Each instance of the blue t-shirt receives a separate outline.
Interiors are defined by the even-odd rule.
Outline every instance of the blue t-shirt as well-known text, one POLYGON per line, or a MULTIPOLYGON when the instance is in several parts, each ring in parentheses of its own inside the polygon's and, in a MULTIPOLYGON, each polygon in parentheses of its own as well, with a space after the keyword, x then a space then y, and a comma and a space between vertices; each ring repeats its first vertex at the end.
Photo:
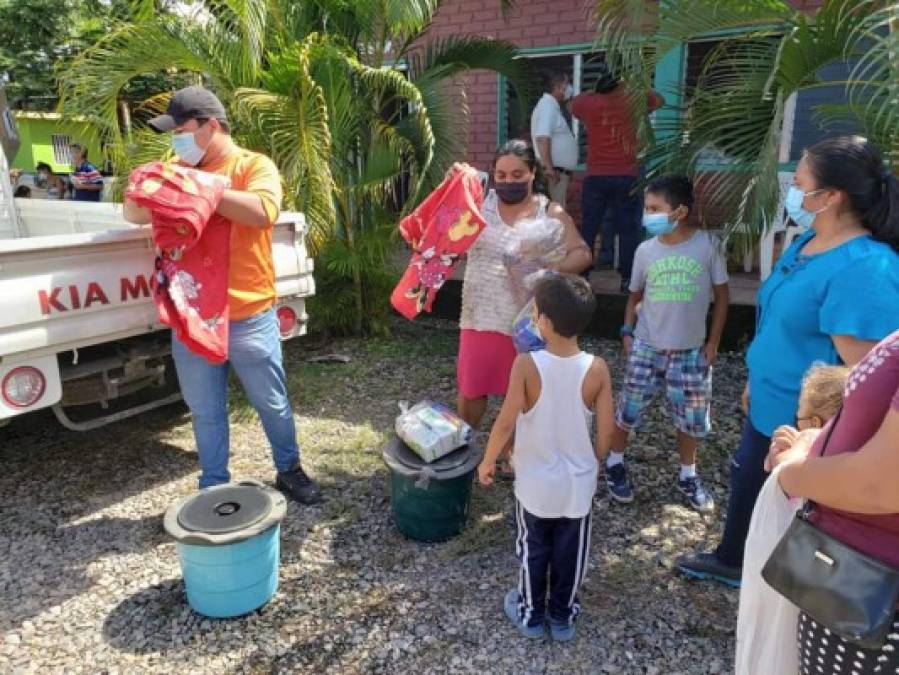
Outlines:
POLYGON ((858 237, 825 252, 809 256, 799 254, 802 247, 816 235, 813 229, 796 241, 782 256, 771 275, 759 290, 755 338, 750 345, 746 359, 749 371, 750 401, 750 421, 758 432, 770 436, 779 425, 795 423, 802 377, 815 362, 838 365, 841 361, 831 338, 840 334, 862 340, 879 341, 899 328, 899 256, 891 247, 868 236, 858 237))

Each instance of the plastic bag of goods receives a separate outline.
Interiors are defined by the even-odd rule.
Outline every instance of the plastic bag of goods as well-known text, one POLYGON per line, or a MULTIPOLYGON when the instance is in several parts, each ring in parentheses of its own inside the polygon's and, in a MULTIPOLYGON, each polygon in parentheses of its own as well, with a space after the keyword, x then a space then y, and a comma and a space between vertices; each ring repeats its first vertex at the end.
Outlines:
POLYGON ((565 257, 565 236, 564 227, 560 220, 552 218, 536 218, 519 220, 514 227, 514 235, 504 251, 503 259, 508 270, 516 298, 522 302, 532 295, 534 287, 542 271, 552 265, 560 263, 565 257))
POLYGON ((524 353, 544 349, 546 345, 540 333, 535 321, 536 306, 535 302, 532 298, 521 310, 515 320, 513 326, 513 343, 518 353, 524 353))
POLYGON ((735 675, 752 675, 756 673, 797 673, 799 669, 799 654, 796 637, 799 609, 767 584, 761 573, 766 562, 794 519, 802 501, 788 498, 780 487, 779 476, 782 465, 773 471, 764 484, 754 508, 746 541, 742 579, 740 590, 736 639, 735 675))
POLYGON ((429 400, 424 400, 409 408, 404 404, 400 403, 401 413, 396 419, 395 428, 398 437, 426 462, 432 462, 469 443, 472 436, 472 428, 454 412, 441 403, 429 400))

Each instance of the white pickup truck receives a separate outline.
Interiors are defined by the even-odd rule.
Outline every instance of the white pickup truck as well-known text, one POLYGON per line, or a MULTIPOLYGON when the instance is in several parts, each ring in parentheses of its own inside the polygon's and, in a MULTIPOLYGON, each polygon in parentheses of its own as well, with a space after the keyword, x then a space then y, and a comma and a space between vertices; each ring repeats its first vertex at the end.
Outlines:
MULTIPOLYGON (((17 416, 51 406, 61 424, 78 431, 89 430, 181 399, 170 390, 148 401, 145 392, 140 403, 112 412, 105 411, 110 401, 155 386, 162 392, 170 366, 170 332, 158 323, 149 285, 154 258, 149 228, 132 225, 122 218, 122 204, 13 199, 5 170, 0 173, 0 426, 17 416), (73 421, 71 406, 99 404, 104 411, 85 421, 73 421)), ((274 228, 273 245, 278 300, 277 311, 283 340, 306 334, 305 298, 314 294, 313 267, 305 248, 306 225, 302 214, 284 212, 274 228)))

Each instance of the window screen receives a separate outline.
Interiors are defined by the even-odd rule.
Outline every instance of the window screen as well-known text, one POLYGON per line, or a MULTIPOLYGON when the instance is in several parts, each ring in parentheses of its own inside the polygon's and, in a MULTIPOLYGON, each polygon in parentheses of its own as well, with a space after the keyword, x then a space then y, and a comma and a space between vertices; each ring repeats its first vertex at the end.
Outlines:
POLYGON ((529 59, 536 78, 532 85, 534 94, 531 100, 527 101, 522 110, 518 97, 511 85, 506 80, 506 105, 505 134, 500 134, 500 138, 511 139, 516 138, 531 141, 530 126, 530 118, 531 112, 539 99, 543 94, 545 73, 557 70, 568 73, 570 77, 573 73, 574 56, 570 55, 563 55, 534 57, 529 59))

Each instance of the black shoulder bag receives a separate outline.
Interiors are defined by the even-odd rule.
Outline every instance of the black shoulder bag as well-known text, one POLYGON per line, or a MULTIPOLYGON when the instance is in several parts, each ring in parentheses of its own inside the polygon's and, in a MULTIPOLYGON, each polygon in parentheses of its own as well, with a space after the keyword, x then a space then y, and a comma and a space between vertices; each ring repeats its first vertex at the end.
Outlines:
MULTIPOLYGON (((809 522, 808 517, 814 504, 809 500, 797 515, 769 558, 762 571, 762 576, 769 585, 816 621, 847 641, 868 649, 878 649, 884 644, 891 629, 899 598, 899 570, 854 549, 825 533, 809 522)), ((822 457, 839 419, 839 413, 831 425, 821 451, 822 457)))

